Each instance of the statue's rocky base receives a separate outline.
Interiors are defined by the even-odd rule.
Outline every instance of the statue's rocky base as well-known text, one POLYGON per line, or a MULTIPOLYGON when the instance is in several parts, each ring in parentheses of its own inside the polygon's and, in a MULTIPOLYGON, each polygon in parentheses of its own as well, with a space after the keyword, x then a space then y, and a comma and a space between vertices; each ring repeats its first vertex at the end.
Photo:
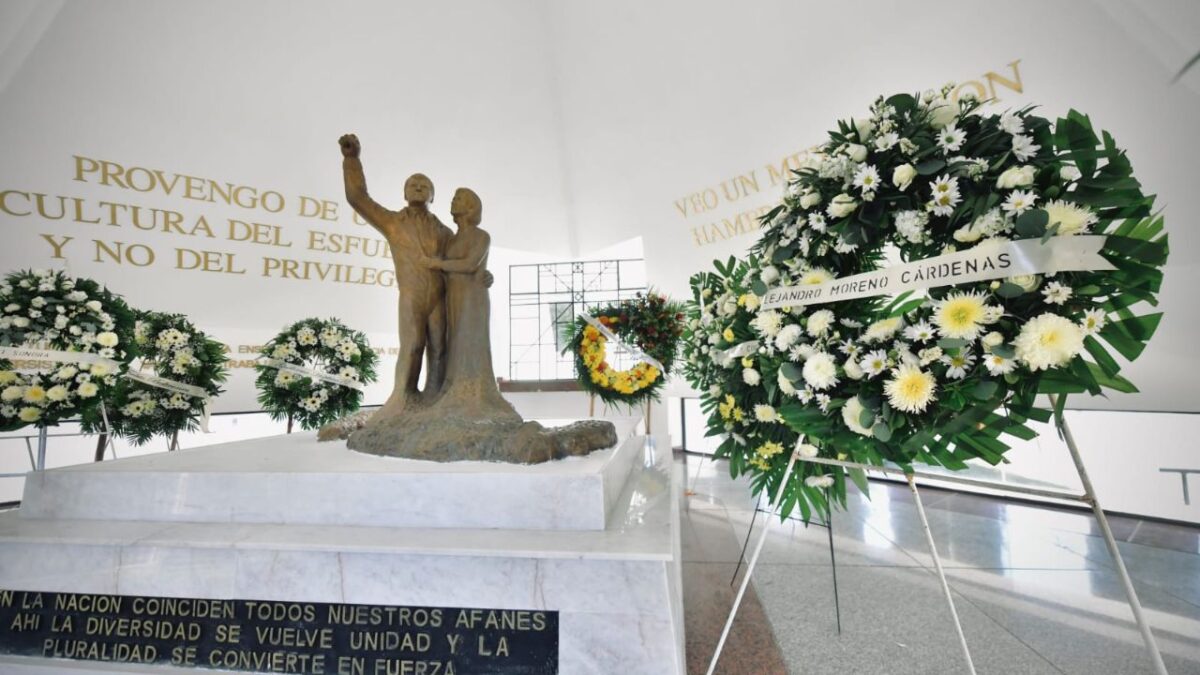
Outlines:
POLYGON ((618 440, 614 424, 601 420, 584 420, 560 427, 547 428, 538 423, 513 417, 481 418, 447 414, 444 409, 427 408, 410 411, 381 420, 378 414, 358 414, 322 429, 320 436, 324 441, 333 438, 348 438, 347 444, 350 449, 377 455, 434 461, 488 461, 524 464, 534 464, 575 456, 583 456, 597 450, 613 447, 618 440))

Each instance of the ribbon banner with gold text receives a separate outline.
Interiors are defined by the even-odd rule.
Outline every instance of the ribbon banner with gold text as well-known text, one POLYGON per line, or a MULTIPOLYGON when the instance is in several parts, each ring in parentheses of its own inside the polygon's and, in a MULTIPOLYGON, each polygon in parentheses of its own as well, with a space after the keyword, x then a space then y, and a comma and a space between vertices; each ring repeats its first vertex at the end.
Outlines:
POLYGON ((761 309, 810 305, 884 295, 893 295, 912 290, 917 290, 1032 274, 1050 274, 1069 271, 1114 270, 1114 266, 1098 254, 1107 237, 1095 235, 1053 237, 1043 244, 1039 239, 988 242, 970 249, 843 278, 820 284, 783 287, 768 290, 761 309))

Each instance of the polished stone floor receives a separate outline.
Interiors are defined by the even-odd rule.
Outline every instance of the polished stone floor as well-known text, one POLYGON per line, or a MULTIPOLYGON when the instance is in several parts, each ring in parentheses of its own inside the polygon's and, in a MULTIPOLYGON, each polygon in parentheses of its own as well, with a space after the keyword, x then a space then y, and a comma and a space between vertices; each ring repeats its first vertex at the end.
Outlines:
MULTIPOLYGON (((765 523, 770 531, 748 594, 718 666, 718 673, 856 673, 921 674, 965 672, 962 656, 908 487, 892 483, 872 482, 870 498, 855 492, 847 512, 835 512, 832 526, 842 630, 837 630, 828 532, 824 528, 757 516, 751 547, 765 523)), ((1111 560, 1093 518, 1087 513, 925 488, 922 496, 978 673, 1116 674, 1153 672, 1111 560)), ((684 466, 688 490, 681 510, 689 673, 705 673, 737 587, 729 585, 756 508, 745 480, 730 480, 725 463, 687 454, 678 459, 684 466)), ((1110 522, 1171 674, 1200 673, 1200 529, 1116 516, 1110 522)))

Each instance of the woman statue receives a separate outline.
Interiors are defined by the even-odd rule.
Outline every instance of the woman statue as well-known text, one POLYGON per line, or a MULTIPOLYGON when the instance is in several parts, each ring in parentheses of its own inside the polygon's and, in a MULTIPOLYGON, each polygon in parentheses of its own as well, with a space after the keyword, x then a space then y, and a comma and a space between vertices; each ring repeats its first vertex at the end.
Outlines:
POLYGON ((485 279, 490 239, 488 233, 480 228, 482 205, 479 196, 469 188, 458 188, 451 203, 451 213, 458 231, 447 243, 443 259, 422 256, 421 265, 446 272, 447 350, 445 378, 437 405, 441 409, 450 406, 462 409, 467 417, 474 420, 499 420, 520 422, 521 418, 509 402, 502 397, 497 386, 493 369, 490 342, 490 305, 488 285, 485 279))

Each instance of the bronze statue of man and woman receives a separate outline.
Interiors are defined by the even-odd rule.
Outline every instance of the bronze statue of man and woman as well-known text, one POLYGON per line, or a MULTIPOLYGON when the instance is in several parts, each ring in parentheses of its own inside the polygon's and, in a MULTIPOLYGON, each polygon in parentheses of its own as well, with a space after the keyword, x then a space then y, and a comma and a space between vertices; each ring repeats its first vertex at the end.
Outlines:
POLYGON ((396 212, 386 209, 369 196, 360 158, 361 144, 354 134, 340 137, 346 197, 350 205, 389 242, 394 262, 399 299, 398 313, 400 349, 393 392, 382 408, 349 437, 348 447, 370 453, 434 460, 483 459, 527 463, 586 453, 615 443, 614 427, 606 422, 583 423, 549 431, 534 422, 526 422, 500 394, 493 371, 489 327, 491 274, 486 270, 491 237, 480 226, 483 204, 474 190, 458 188, 449 208, 458 231, 452 232, 428 209, 434 195, 433 182, 420 172, 409 177, 404 186, 405 207, 396 212), (419 388, 424 363, 424 389, 419 388))

